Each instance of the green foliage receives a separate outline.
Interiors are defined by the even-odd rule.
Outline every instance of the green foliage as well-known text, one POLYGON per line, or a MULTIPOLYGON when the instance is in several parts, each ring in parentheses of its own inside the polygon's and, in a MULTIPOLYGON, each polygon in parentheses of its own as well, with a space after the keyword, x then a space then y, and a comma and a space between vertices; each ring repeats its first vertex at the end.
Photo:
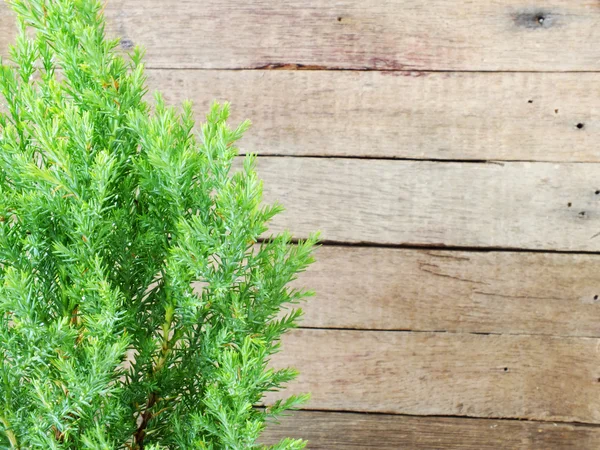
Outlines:
MULTIPOLYGON (((143 99, 146 92, 141 50, 137 49, 126 60, 115 51, 119 41, 105 39, 101 3, 94 0, 15 0, 10 2, 18 17, 19 33, 8 63, 0 65, 0 91, 3 99, 0 127, 0 448, 38 449, 253 449, 268 420, 306 400, 305 396, 293 397, 266 410, 255 408, 267 391, 278 390, 296 375, 293 370, 271 370, 267 361, 278 349, 280 335, 294 326, 302 311, 296 308, 281 316, 282 307, 311 294, 287 287, 311 262, 316 236, 293 245, 287 232, 257 243, 280 206, 262 206, 262 185, 254 170, 255 157, 248 156, 239 170, 231 169, 238 150, 233 145, 248 127, 247 121, 235 129, 227 128, 228 106, 214 105, 197 138, 190 104, 184 104, 181 113, 167 107, 158 94, 153 111, 143 99)), ((302 441, 286 439, 272 449, 303 449, 302 441)))

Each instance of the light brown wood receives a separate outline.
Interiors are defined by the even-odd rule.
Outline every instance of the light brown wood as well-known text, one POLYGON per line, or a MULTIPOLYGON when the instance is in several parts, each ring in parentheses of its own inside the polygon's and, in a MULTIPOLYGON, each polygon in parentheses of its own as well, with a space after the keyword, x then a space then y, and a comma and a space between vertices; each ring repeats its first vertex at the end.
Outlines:
POLYGON ((547 250, 598 251, 600 247, 600 184, 597 164, 509 163, 487 164, 311 158, 287 158, 265 157, 258 162, 259 175, 264 178, 267 201, 281 201, 288 210, 274 220, 274 231, 289 227, 298 237, 306 236, 309 232, 320 229, 324 240, 348 242, 366 242, 378 244, 412 244, 440 246, 523 248, 547 250))
POLYGON ((321 410, 381 412, 415 415, 451 415, 498 418, 523 418, 535 420, 600 423, 600 339, 533 336, 484 335, 469 334, 323 330, 298 329, 291 332, 283 338, 283 351, 273 357, 273 367, 293 366, 300 370, 299 378, 290 384, 284 394, 269 394, 266 403, 293 393, 310 392, 313 396, 306 408, 321 410))
POLYGON ((198 120, 202 120, 213 100, 232 102, 232 123, 250 118, 254 124, 241 143, 242 151, 263 154, 347 156, 430 159, 489 160, 600 161, 600 152, 597 144, 600 140, 600 74, 596 73, 435 73, 320 71, 229 71, 149 70, 150 87, 165 92, 168 103, 179 104, 186 99, 194 100, 198 120))
MULTIPOLYGON (((317 0, 261 0, 246 4, 233 0, 184 1, 180 0, 110 0, 106 10, 111 34, 124 38, 124 48, 140 43, 148 48, 148 62, 151 67, 226 68, 245 68, 284 64, 296 64, 332 68, 359 69, 367 68, 391 70, 406 69, 478 70, 600 70, 600 8, 595 0, 555 0, 551 3, 519 0, 495 0, 476 2, 469 0, 346 0, 340 3, 317 0)), ((0 45, 4 48, 8 39, 12 39, 13 22, 2 5, 0 28, 0 45)))
POLYGON ((271 445, 286 437, 293 437, 308 440, 308 449, 339 450, 353 449, 368 450, 430 450, 434 449, 455 450, 597 450, 600 446, 600 428, 580 425, 523 421, 402 416, 392 415, 298 411, 282 419, 280 424, 270 424, 261 439, 263 443, 271 445))
POLYGON ((308 327, 465 332, 521 334, 540 334, 600 337, 600 255, 493 252, 465 252, 324 246, 316 252, 316 262, 297 280, 297 286, 314 289, 317 295, 301 305, 306 314, 300 325, 308 327))
POLYGON ((319 156, 353 156, 373 158, 400 158, 454 160, 524 160, 570 162, 600 162, 597 144, 600 140, 600 110, 596 106, 600 99, 600 73, 437 73, 309 71, 148 70, 149 88, 163 92, 168 104, 179 106, 186 98, 193 101, 198 123, 202 122, 213 100, 230 101, 232 105, 232 125, 250 117, 254 124, 241 142, 241 152, 268 155, 319 156))

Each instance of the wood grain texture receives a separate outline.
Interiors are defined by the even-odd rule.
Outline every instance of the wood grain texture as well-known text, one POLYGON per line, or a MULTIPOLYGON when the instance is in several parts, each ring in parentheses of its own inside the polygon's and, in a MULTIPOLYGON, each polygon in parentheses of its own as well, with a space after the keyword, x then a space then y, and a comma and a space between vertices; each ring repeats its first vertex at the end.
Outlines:
POLYGON ((308 448, 312 450, 344 450, 349 449, 372 450, 504 450, 597 450, 600 446, 600 428, 581 425, 522 421, 404 416, 391 415, 298 411, 282 419, 280 424, 269 425, 261 440, 265 444, 273 445, 283 438, 291 436, 308 440, 308 448))
POLYGON ((600 255, 493 252, 463 252, 324 246, 316 252, 316 262, 297 280, 297 286, 316 290, 316 296, 301 305, 305 312, 301 325, 306 327, 433 331, 521 334, 537 334, 600 337, 600 255))
POLYGON ((597 144, 600 140, 600 73, 450 73, 396 72, 307 71, 228 71, 154 70, 149 72, 150 88, 163 91, 168 102, 176 105, 189 98, 194 101, 198 120, 203 120, 213 99, 232 102, 232 123, 250 118, 254 124, 241 143, 243 151, 266 155, 273 154, 304 156, 347 156, 458 160, 518 160, 598 162, 600 157, 597 144))
POLYGON ((553 421, 600 423, 600 339, 535 336, 481 335, 477 334, 323 330, 297 329, 283 337, 283 352, 273 356, 273 367, 293 366, 300 369, 300 375, 285 392, 267 395, 266 403, 293 393, 310 392, 312 397, 307 407, 315 410, 357 411, 422 415, 450 415, 498 418, 512 418, 553 421))
POLYGON ((203 122, 212 102, 216 100, 232 102, 232 125, 250 117, 254 124, 241 142, 241 152, 269 155, 458 160, 600 162, 600 152, 597 148, 600 134, 600 73, 431 73, 331 71, 148 70, 149 88, 163 92, 168 104, 179 106, 183 100, 192 99, 198 123, 203 122))
POLYGON ((596 164, 509 163, 487 164, 341 159, 263 157, 258 164, 259 175, 264 178, 267 201, 281 201, 288 210, 274 220, 273 229, 290 228, 298 237, 306 236, 309 232, 320 229, 324 240, 347 242, 365 242, 377 244, 411 244, 443 246, 522 248, 546 250, 600 251, 600 181, 596 164))
MULTIPOLYGON (((200 3, 192 0, 110 0, 106 10, 111 34, 122 37, 125 49, 140 43, 148 48, 148 62, 151 67, 226 68, 249 68, 269 65, 294 64, 332 68, 398 70, 403 69, 474 70, 599 70, 600 64, 600 7, 596 1, 555 0, 548 2, 516 0, 498 0, 479 2, 468 0, 388 0, 345 0, 339 3, 316 0, 258 0, 244 5, 234 0, 206 0, 200 3)), ((0 45, 4 48, 13 35, 13 20, 2 5, 0 28, 0 45)))

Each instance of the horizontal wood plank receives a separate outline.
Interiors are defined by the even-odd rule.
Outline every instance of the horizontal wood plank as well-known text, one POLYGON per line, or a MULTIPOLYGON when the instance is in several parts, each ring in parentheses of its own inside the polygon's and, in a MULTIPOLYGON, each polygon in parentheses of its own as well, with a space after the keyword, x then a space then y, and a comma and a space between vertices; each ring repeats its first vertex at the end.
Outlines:
MULTIPOLYGON (((251 68, 272 65, 300 64, 313 67, 363 69, 514 70, 600 70, 600 6, 594 1, 554 0, 551 4, 518 0, 499 0, 480 2, 468 0, 393 0, 384 2, 376 0, 345 0, 339 3, 316 0, 263 0, 244 5, 234 0, 206 0, 202 2, 174 0, 110 0, 106 9, 111 34, 122 37, 124 49, 139 43, 147 47, 149 66, 169 68, 251 68)), ((13 18, 2 5, 0 28, 0 45, 4 48, 13 35, 13 18)))
POLYGON ((212 101, 231 101, 231 124, 250 118, 254 125, 241 142, 241 152, 265 155, 318 156, 415 159, 578 162, 600 162, 600 153, 596 148, 600 138, 600 73, 435 73, 315 71, 148 70, 149 88, 163 92, 168 104, 179 106, 183 100, 192 99, 198 123, 203 122, 212 101))
POLYGON ((296 329, 283 338, 283 351, 273 356, 273 367, 293 366, 300 370, 300 376, 282 393, 272 393, 267 396, 266 403, 293 393, 311 392, 312 397, 307 407, 315 410, 357 411, 422 415, 451 415, 477 417, 529 419, 533 420, 600 423, 600 339, 533 336, 485 335, 450 333, 430 333, 296 329))
POLYGON ((310 71, 227 71, 153 70, 148 72, 150 88, 163 91, 168 103, 179 104, 185 99, 193 99, 198 120, 203 120, 212 100, 232 102, 232 123, 250 118, 254 124, 241 143, 242 151, 265 155, 342 156, 458 160, 520 160, 590 162, 600 161, 597 144, 600 140, 600 73, 461 73, 310 71))
POLYGON ((316 251, 316 262, 297 280, 297 286, 316 290, 316 296, 301 304, 306 314, 301 323, 304 327, 464 332, 484 333, 537 334, 600 337, 600 255, 493 252, 464 252, 325 246, 316 251))
POLYGON ((324 240, 343 242, 364 242, 376 244, 520 248, 547 250, 600 251, 600 181, 596 164, 509 163, 486 164, 311 158, 291 158, 265 157, 258 162, 259 175, 264 178, 267 201, 281 201, 288 210, 274 220, 273 230, 288 228, 301 237, 320 228, 324 240))
POLYGON ((600 428, 592 426, 524 421, 402 416, 394 415, 299 411, 283 418, 279 424, 270 424, 260 441, 271 446, 286 437, 294 437, 308 440, 308 448, 312 450, 344 450, 349 449, 372 450, 396 450, 400 449, 421 450, 497 450, 501 449, 520 450, 597 450, 600 446, 600 428))

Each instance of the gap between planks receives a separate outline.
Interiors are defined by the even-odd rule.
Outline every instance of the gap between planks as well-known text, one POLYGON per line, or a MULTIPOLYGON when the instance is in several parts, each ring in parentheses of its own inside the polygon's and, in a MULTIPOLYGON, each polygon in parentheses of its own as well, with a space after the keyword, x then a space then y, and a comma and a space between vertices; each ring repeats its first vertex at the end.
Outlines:
POLYGON ((496 336, 511 336, 534 337, 545 337, 571 339, 600 339, 599 335, 570 335, 550 333, 505 332, 496 332, 492 331, 488 332, 465 331, 426 329, 400 329, 378 328, 344 327, 335 327, 307 326, 299 325, 293 329, 304 330, 331 331, 338 331, 342 332, 347 331, 354 331, 380 333, 415 333, 438 334, 442 335, 446 334, 461 335, 496 336))
MULTIPOLYGON (((358 155, 299 155, 279 153, 270 153, 264 156, 275 158, 302 158, 325 159, 345 159, 358 160, 403 161, 449 163, 482 164, 504 165, 506 163, 554 163, 583 164, 600 164, 600 161, 564 161, 560 162, 552 160, 536 159, 525 159, 493 160, 479 159, 437 158, 425 157, 421 158, 413 157, 374 156, 358 155)), ((255 153, 251 152, 245 152, 243 150, 238 154, 244 156, 255 153)))
MULTIPOLYGON (((584 250, 566 250, 525 248, 517 247, 501 247, 479 246, 474 247, 468 246, 463 246, 436 244, 402 243, 393 244, 364 241, 350 242, 323 239, 318 243, 324 247, 372 248, 407 250, 431 250, 450 253, 455 252, 489 253, 493 252, 506 253, 531 253, 577 255, 600 255, 600 251, 584 250)), ((291 243, 297 244, 302 239, 294 238, 291 243)), ((268 238, 260 238, 257 242, 267 242, 268 238)))
MULTIPOLYGON (((298 410, 292 410, 292 413, 297 412, 310 414, 315 413, 343 415, 354 415, 366 417, 371 416, 389 416, 401 418, 411 418, 450 419, 458 419, 468 421, 491 421, 489 422, 501 421, 509 423, 526 423, 544 425, 555 423, 568 426, 592 428, 600 430, 600 423, 572 422, 556 422, 550 421, 532 420, 524 418, 500 417, 477 417, 461 415, 454 415, 450 414, 446 415, 434 414, 428 415, 401 413, 389 413, 374 411, 360 411, 344 410, 309 408, 309 407, 298 410)), ((261 405, 260 409, 265 409, 261 405)))
POLYGON ((267 66, 245 67, 213 67, 209 68, 195 67, 180 67, 176 66, 170 67, 145 65, 145 68, 150 71, 157 72, 163 71, 168 72, 172 71, 207 72, 215 71, 238 72, 258 72, 262 71, 269 72, 276 71, 299 72, 372 72, 396 74, 406 76, 416 76, 430 74, 510 74, 599 74, 600 70, 493 70, 442 70, 428 69, 424 70, 398 69, 353 68, 329 67, 305 66, 295 63, 288 64, 271 64, 267 66))

